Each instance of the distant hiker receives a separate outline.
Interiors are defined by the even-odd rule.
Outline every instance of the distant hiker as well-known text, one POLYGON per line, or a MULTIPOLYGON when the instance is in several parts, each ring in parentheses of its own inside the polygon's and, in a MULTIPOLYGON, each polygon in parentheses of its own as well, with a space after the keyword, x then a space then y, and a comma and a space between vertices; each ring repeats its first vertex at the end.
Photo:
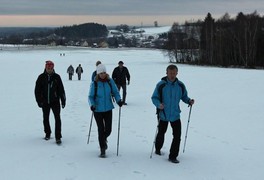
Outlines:
MULTIPOLYGON (((96 69, 92 74, 91 81, 94 81, 95 78, 97 73, 96 74, 96 69)), ((101 61, 97 61, 96 64, 96 68, 100 63, 101 65, 101 61)))
POLYGON ((80 63, 79 65, 76 69, 76 72, 78 76, 78 80, 81 80, 81 75, 83 72, 83 70, 80 63))
POLYGON ((35 97, 39 107, 42 108, 43 114, 43 119, 44 131, 46 135, 44 140, 49 140, 51 135, 51 131, 49 119, 50 112, 50 108, 52 110, 54 115, 55 121, 55 133, 56 143, 59 144, 61 143, 61 137, 62 139, 61 130, 61 118, 60 116, 61 107, 63 108, 65 107, 66 102, 66 98, 64 88, 62 81, 60 77, 61 76, 54 72, 54 64, 52 61, 48 60, 46 63, 44 72, 38 76, 35 87, 35 97), (60 108, 60 102, 61 100, 61 106, 60 108))
POLYGON ((72 80, 72 76, 74 75, 74 69, 72 65, 70 65, 67 70, 67 72, 69 75, 69 80, 72 80))
POLYGON ((180 163, 177 159, 179 152, 181 136, 181 131, 180 108, 179 106, 180 100, 192 106, 194 104, 194 100, 189 98, 187 92, 185 85, 180 81, 176 77, 178 73, 178 68, 174 65, 169 65, 166 70, 167 76, 163 78, 158 82, 151 98, 153 103, 156 107, 158 111, 157 110, 158 120, 158 131, 155 142, 155 147, 156 151, 154 152, 158 155, 161 155, 161 149, 163 145, 164 141, 164 137, 168 126, 168 122, 170 122, 172 129, 173 138, 170 149, 169 160, 174 163, 180 163))
POLYGON ((130 82, 130 75, 128 70, 127 67, 123 66, 123 61, 119 61, 118 63, 118 67, 115 68, 112 74, 112 77, 116 84, 119 91, 120 91, 120 88, 122 88, 123 92, 122 100, 125 106, 126 104, 127 106, 126 99, 127 91, 126 82, 127 79, 128 83, 129 86, 130 82))
POLYGON ((123 105, 119 92, 113 80, 109 76, 106 72, 106 68, 103 64, 99 64, 97 67, 97 74, 94 81, 92 81, 89 92, 89 94, 88 98, 91 111, 93 111, 94 115, 98 128, 98 136, 101 153, 100 155, 101 157, 105 157, 105 152, 108 146, 107 145, 107 139, 111 133, 112 129, 112 110, 114 107, 112 99, 112 94, 115 99, 117 103, 120 107, 123 105))

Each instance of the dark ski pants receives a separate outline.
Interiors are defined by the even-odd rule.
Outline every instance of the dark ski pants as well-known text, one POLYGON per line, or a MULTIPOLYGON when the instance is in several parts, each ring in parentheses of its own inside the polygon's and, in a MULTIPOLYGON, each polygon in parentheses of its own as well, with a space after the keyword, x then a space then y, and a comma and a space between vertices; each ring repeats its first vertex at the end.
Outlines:
POLYGON ((69 73, 69 80, 73 80, 72 79, 73 74, 71 73, 69 73))
POLYGON ((81 75, 82 74, 78 73, 78 80, 81 80, 81 75))
POLYGON ((123 92, 122 96, 122 100, 125 104, 126 100, 127 90, 127 88, 126 84, 121 85, 119 84, 118 83, 117 87, 120 92, 121 87, 123 92))
POLYGON ((51 129, 49 120, 50 110, 51 108, 54 115, 55 123, 55 138, 58 139, 62 137, 61 132, 61 127, 60 108, 60 103, 56 103, 52 104, 47 104, 43 105, 42 109, 43 113, 43 117, 44 133, 45 131, 46 135, 50 135, 51 133, 51 129))
MULTIPOLYGON (((176 159, 179 153, 180 144, 181 138, 181 123, 180 119, 173 122, 170 122, 171 126, 172 127, 173 139, 171 144, 169 158, 172 159, 176 159)), ((167 121, 160 120, 158 127, 158 131, 155 143, 155 149, 159 151, 162 147, 164 143, 164 140, 165 134, 167 130, 168 124, 169 122, 167 121)))
POLYGON ((112 128, 112 110, 104 112, 94 112, 94 116, 97 124, 98 130, 98 136, 99 144, 101 149, 105 148, 105 144, 108 136, 111 134, 112 128))

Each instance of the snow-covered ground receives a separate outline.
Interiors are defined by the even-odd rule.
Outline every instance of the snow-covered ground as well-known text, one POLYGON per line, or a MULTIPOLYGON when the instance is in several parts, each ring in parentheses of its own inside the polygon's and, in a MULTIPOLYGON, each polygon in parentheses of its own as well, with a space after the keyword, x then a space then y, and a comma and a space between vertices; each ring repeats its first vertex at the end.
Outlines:
MULTIPOLYGON (((130 33, 122 33, 122 35, 128 38, 136 37, 142 39, 148 39, 149 36, 154 36, 152 37, 158 38, 160 34, 169 32, 171 28, 171 26, 160 26, 158 27, 144 27, 135 29, 135 31, 138 33, 132 32, 134 33, 128 32, 130 33)), ((110 37, 121 35, 119 31, 115 30, 110 30, 109 34, 109 38, 110 37)))
MULTIPOLYGON (((184 82, 187 87, 190 97, 197 101, 192 109, 188 136, 185 153, 182 151, 189 110, 186 104, 181 103, 182 115, 182 136, 181 151, 179 156, 180 164, 174 164, 167 161, 172 136, 170 126, 167 132, 163 151, 165 155, 160 157, 155 155, 150 160, 150 155, 156 129, 157 122, 155 114, 155 108, 150 99, 155 86, 161 77, 165 75, 165 69, 168 64, 168 60, 159 50, 107 49, 58 49, 0 51, 0 93, 0 112, 1 118, 0 135, 0 167, 2 180, 45 180, 49 179, 64 180, 80 180, 89 179, 104 180, 108 179, 119 180, 128 180, 143 179, 150 180, 159 179, 198 180, 258 180, 263 179, 264 158, 263 154, 264 144, 264 124, 263 97, 264 87, 263 82, 264 70, 256 70, 230 69, 184 65, 178 65, 179 71, 178 78, 184 82), (121 121, 119 155, 116 156, 119 109, 117 105, 113 112, 113 130, 109 140, 109 146, 106 159, 98 158, 99 150, 96 125, 93 120, 90 142, 87 146, 87 138, 91 115, 87 100, 87 96, 90 83, 91 75, 95 68, 95 62, 99 59, 106 65, 109 75, 121 59, 131 72, 131 83, 128 87, 127 105, 121 108, 121 121), (61 75, 65 88, 67 97, 66 108, 61 111, 63 142, 61 146, 56 146, 54 137, 49 141, 43 140, 42 111, 38 107, 34 98, 34 89, 36 78, 44 70, 44 62, 49 59, 55 61, 55 71, 61 75), (69 81, 65 70, 71 64, 76 68, 78 64, 82 64, 84 71, 81 82, 77 80, 77 76, 73 76, 74 81, 69 81), (65 52, 65 56, 59 55, 65 52)), ((51 113, 51 124, 54 129, 54 119, 51 113)))
POLYGON ((171 28, 171 26, 162 26, 158 27, 148 27, 142 28, 145 32, 143 34, 153 35, 158 34, 169 32, 171 28))

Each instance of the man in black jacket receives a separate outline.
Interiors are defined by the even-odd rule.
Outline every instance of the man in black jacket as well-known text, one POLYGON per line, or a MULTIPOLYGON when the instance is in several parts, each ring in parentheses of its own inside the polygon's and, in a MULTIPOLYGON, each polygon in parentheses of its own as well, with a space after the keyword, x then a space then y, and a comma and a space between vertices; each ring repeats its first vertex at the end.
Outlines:
POLYGON ((46 61, 45 69, 43 73, 39 75, 39 76, 36 82, 35 89, 35 97, 39 107, 42 108, 43 114, 43 118, 44 132, 46 133, 45 140, 49 140, 50 139, 51 131, 49 119, 50 111, 51 108, 52 110, 54 115, 55 121, 55 134, 56 142, 57 144, 61 144, 61 137, 62 139, 61 131, 60 104, 60 100, 62 108, 64 108, 66 103, 66 98, 64 88, 62 81, 60 77, 61 76, 54 72, 54 64, 53 62, 49 60, 50 61, 46 61))
POLYGON ((115 82, 117 86, 119 91, 122 86, 123 94, 122 100, 124 105, 127 105, 126 100, 126 93, 127 95, 126 88, 126 79, 128 82, 128 86, 130 83, 130 75, 128 70, 127 67, 123 66, 123 61, 119 61, 118 65, 119 66, 115 68, 112 74, 112 77, 115 82))

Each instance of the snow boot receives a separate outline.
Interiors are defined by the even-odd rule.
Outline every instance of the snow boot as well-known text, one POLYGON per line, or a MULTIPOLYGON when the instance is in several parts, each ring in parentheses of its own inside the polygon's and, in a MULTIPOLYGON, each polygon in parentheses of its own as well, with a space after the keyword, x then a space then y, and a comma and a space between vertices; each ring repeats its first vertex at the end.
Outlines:
POLYGON ((103 158, 107 157, 106 156, 104 147, 103 149, 102 147, 100 157, 103 158))
POLYGON ((180 162, 176 159, 178 158, 172 159, 169 158, 168 160, 173 163, 178 163, 180 162))
POLYGON ((156 154, 161 156, 162 154, 160 150, 156 150, 155 153, 156 154))
POLYGON ((62 142, 60 138, 56 139, 56 144, 60 145, 62 142))
POLYGON ((46 140, 49 140, 50 138, 50 134, 45 134, 47 135, 43 138, 46 140))

